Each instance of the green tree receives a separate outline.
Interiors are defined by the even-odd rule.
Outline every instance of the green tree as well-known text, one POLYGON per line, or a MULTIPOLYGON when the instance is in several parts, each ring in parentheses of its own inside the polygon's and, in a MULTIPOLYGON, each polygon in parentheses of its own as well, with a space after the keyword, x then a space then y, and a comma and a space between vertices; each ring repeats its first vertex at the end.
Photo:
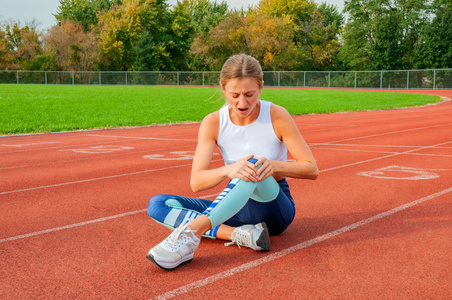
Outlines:
POLYGON ((228 7, 226 2, 217 3, 206 0, 184 0, 178 2, 171 13, 173 18, 171 28, 173 38, 175 47, 171 47, 171 56, 175 61, 176 68, 183 70, 201 70, 205 64, 202 60, 199 60, 197 56, 190 55, 190 50, 195 38, 202 34, 207 35, 209 31, 225 18, 228 11, 228 7))
POLYGON ((162 13, 159 14, 159 18, 158 26, 152 28, 148 28, 142 35, 140 39, 135 46, 135 51, 136 57, 134 65, 135 70, 189 70, 189 49, 196 33, 195 25, 189 9, 188 2, 184 1, 177 4, 172 11, 167 13, 165 19, 161 19, 162 13))
POLYGON ((338 39, 343 20, 335 7, 323 5, 318 8, 314 2, 307 0, 262 0, 257 7, 257 13, 266 17, 289 17, 293 23, 293 41, 298 49, 299 53, 298 57, 300 57, 304 60, 296 66, 293 66, 293 70, 297 70, 301 69, 308 70, 316 70, 323 69, 335 64, 334 58, 339 49, 339 44, 338 39))
POLYGON ((374 70, 388 70, 412 68, 414 64, 415 49, 419 41, 421 31, 428 19, 428 0, 345 0, 345 10, 349 15, 349 20, 344 30, 343 39, 344 44, 341 49, 339 56, 349 68, 357 70, 369 69, 374 70))
POLYGON ((333 5, 330 5, 326 3, 322 3, 322 4, 318 6, 318 8, 319 12, 323 15, 324 19, 323 25, 330 28, 332 32, 336 34, 340 34, 340 33, 345 21, 344 16, 339 12, 337 7, 333 5))
POLYGON ((99 41, 102 57, 102 68, 112 70, 131 70, 135 59, 135 45, 139 40, 144 31, 154 32, 160 32, 162 27, 167 23, 168 12, 167 11, 167 4, 162 0, 124 0, 122 4, 114 6, 110 11, 99 14, 99 22, 96 27, 96 32, 98 32, 99 41))
POLYGON ((300 53, 293 40, 294 36, 294 28, 293 23, 289 17, 268 17, 263 15, 241 11, 232 11, 227 15, 225 19, 214 28, 210 30, 208 34, 202 34, 196 38, 191 48, 191 52, 198 60, 203 62, 202 68, 210 70, 219 70, 226 59, 233 54, 242 53, 250 54, 260 61, 264 70, 280 70, 297 68, 302 60, 302 53, 300 53))
POLYGON ((225 60, 232 55, 241 52, 247 52, 244 31, 244 27, 242 23, 245 16, 243 12, 237 11, 227 13, 229 14, 219 23, 207 33, 202 33, 197 37, 195 39, 191 47, 190 53, 191 53, 198 69, 201 70, 220 70, 225 60))
POLYGON ((219 4, 216 2, 212 2, 208 0, 183 0, 177 4, 176 8, 180 6, 186 7, 187 12, 191 17, 192 22, 194 23, 196 36, 202 33, 208 33, 210 29, 214 28, 220 21, 222 21, 228 12, 228 4, 224 1, 219 4))
POLYGON ((418 53, 418 59, 415 64, 416 68, 452 68, 452 7, 452 3, 444 0, 442 1, 435 1, 434 6, 434 17, 431 22, 431 23, 424 27, 422 32, 420 44, 417 51, 418 53))
POLYGON ((57 13, 54 15, 60 26, 62 21, 69 20, 76 23, 80 23, 83 27, 85 31, 89 31, 91 26, 97 24, 98 20, 97 15, 102 11, 107 11, 114 5, 121 4, 122 0, 59 0, 59 5, 57 9, 57 13))

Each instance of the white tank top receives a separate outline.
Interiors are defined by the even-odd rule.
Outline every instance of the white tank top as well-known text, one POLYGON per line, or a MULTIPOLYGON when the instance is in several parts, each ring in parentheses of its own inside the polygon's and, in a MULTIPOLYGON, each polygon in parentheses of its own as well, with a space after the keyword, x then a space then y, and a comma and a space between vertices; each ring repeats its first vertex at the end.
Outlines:
POLYGON ((254 154, 255 158, 265 157, 270 160, 287 161, 287 149, 283 142, 279 140, 274 131, 271 119, 270 110, 271 102, 260 100, 260 111, 257 120, 251 124, 243 126, 236 125, 231 121, 229 113, 229 105, 223 107, 219 110, 220 118, 220 126, 218 139, 217 143, 226 165, 231 164, 248 155, 254 154))

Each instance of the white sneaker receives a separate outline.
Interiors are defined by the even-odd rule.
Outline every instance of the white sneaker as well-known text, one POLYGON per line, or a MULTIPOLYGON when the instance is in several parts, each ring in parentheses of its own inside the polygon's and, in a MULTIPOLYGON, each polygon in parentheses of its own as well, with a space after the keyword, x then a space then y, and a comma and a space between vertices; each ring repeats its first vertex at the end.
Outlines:
POLYGON ((200 239, 196 237, 191 229, 189 228, 188 223, 180 226, 176 229, 163 241, 149 251, 146 257, 148 259, 155 263, 156 265, 165 270, 171 270, 191 261, 195 250, 199 247, 200 239))
POLYGON ((235 228, 230 238, 232 241, 228 243, 225 243, 225 246, 228 246, 236 244, 240 247, 243 246, 251 248, 257 251, 270 251, 270 242, 268 230, 267 225, 263 222, 256 225, 245 225, 235 228))

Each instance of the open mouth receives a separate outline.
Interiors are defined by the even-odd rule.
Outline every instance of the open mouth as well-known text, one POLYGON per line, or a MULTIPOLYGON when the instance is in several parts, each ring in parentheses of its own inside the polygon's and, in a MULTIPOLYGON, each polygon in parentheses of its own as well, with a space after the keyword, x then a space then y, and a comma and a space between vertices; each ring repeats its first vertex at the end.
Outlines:
POLYGON ((244 112, 248 110, 248 108, 238 108, 239 111, 244 112))

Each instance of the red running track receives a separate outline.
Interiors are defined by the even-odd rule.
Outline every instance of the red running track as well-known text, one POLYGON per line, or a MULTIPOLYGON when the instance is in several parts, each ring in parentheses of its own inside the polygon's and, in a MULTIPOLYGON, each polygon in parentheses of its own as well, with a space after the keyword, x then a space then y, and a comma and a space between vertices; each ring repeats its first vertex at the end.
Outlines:
MULTIPOLYGON (((168 298, 193 299, 296 299, 305 298, 350 299, 451 299, 452 229, 452 100, 437 105, 397 110, 300 116, 293 117, 317 159, 321 172, 317 181, 288 180, 298 209, 294 222, 284 234, 271 238, 272 252, 262 253, 236 247, 224 247, 220 240, 203 240, 192 263, 171 272, 163 271, 145 259, 146 251, 169 235, 169 230, 152 221, 145 212, 149 197, 160 192, 212 198, 222 187, 196 194, 189 189, 189 173, 199 124, 0 137, 0 299, 134 299, 168 298)), ((452 91, 408 91, 433 93, 452 98, 452 91)), ((218 154, 213 165, 223 164, 218 154)))

